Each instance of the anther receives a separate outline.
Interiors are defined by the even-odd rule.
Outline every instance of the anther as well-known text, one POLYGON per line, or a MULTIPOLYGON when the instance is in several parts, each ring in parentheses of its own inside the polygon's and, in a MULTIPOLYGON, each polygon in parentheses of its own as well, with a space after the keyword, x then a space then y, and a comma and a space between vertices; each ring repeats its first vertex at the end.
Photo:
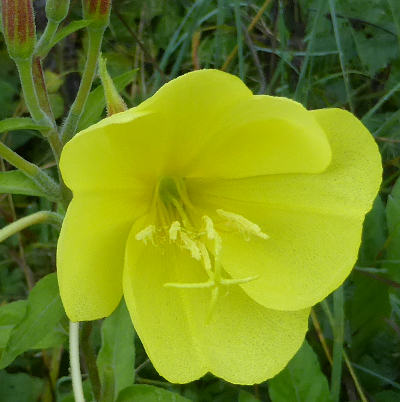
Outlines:
POLYGON ((149 225, 135 235, 135 239, 139 241, 143 241, 146 245, 148 241, 151 241, 154 245, 154 235, 156 231, 156 229, 154 225, 149 225))
POLYGON ((205 231, 208 239, 214 241, 215 253, 217 257, 220 253, 222 246, 222 241, 220 236, 216 230, 215 231, 214 225, 212 220, 209 216, 205 215, 202 218, 203 221, 205 226, 205 231))
POLYGON ((174 221, 171 225, 169 229, 169 238, 171 241, 175 241, 177 240, 178 232, 180 232, 181 229, 181 225, 179 221, 174 221))
POLYGON ((241 215, 226 211, 222 209, 217 210, 218 215, 225 219, 227 223, 235 227, 241 232, 248 235, 252 235, 264 239, 264 240, 269 239, 268 235, 264 233, 258 225, 245 218, 241 215))
POLYGON ((187 234, 186 232, 182 231, 180 233, 180 237, 182 241, 184 248, 185 248, 190 251, 191 255, 194 259, 199 260, 201 259, 201 253, 195 241, 190 238, 187 234))
POLYGON ((210 278, 213 277, 212 266, 210 258, 209 253, 206 247, 203 242, 198 242, 198 246, 200 251, 203 262, 204 267, 207 273, 210 278))

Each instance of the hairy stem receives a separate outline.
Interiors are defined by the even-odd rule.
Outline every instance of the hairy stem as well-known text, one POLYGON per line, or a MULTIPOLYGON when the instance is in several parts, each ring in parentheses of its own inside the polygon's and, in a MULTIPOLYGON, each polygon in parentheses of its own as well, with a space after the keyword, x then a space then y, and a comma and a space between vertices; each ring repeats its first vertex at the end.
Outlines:
POLYGON ((0 230, 0 242, 1 242, 24 229, 33 225, 46 222, 49 223, 53 223, 61 227, 62 218, 59 214, 49 211, 41 211, 22 218, 6 226, 0 230))
POLYGON ((53 115, 49 100, 47 88, 43 72, 42 63, 40 57, 34 57, 33 60, 32 72, 37 96, 39 104, 41 108, 47 115, 51 122, 55 125, 54 115, 53 115))
POLYGON ((49 127, 47 128, 49 129, 41 131, 43 135, 48 138, 53 152, 58 163, 62 148, 62 144, 55 127, 49 118, 41 108, 38 99, 33 79, 32 68, 32 58, 28 59, 20 60, 15 60, 19 73, 24 96, 25 102, 30 113, 35 122, 41 125, 49 127))
POLYGON ((101 30, 88 29, 88 36, 89 42, 87 55, 87 59, 78 92, 75 100, 71 107, 62 131, 62 140, 64 144, 72 138, 75 133, 84 109, 95 76, 96 68, 100 52, 104 31, 103 29, 101 30))
POLYGON ((9 163, 17 168, 23 173, 34 181, 48 197, 49 199, 56 200, 60 200, 60 191, 59 187, 50 176, 49 176, 42 170, 36 165, 26 160, 4 144, 5 143, 0 142, 0 157, 9 162, 9 163))
POLYGON ((32 58, 28 58, 30 59, 15 60, 19 73, 25 101, 27 107, 33 119, 38 123, 42 125, 47 126, 51 129, 52 127, 51 123, 46 115, 40 107, 38 99, 36 94, 35 87, 33 79, 32 70, 32 58))
POLYGON ((35 51, 35 56, 37 56, 41 58, 41 59, 45 57, 47 55, 46 52, 48 48, 49 43, 51 42, 58 28, 59 24, 60 23, 49 19, 46 26, 45 30, 42 35, 38 43, 37 44, 35 51))

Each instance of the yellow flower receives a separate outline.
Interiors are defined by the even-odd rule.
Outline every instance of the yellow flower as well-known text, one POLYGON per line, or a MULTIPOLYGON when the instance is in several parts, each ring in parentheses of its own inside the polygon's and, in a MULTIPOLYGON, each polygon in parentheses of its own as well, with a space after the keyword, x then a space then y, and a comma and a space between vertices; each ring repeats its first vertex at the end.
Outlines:
POLYGON ((308 111, 298 103, 285 98, 254 95, 237 77, 215 70, 201 70, 184 75, 166 84, 153 96, 137 107, 109 117, 81 132, 66 145, 61 158, 61 168, 65 182, 73 191, 74 197, 68 209, 58 244, 58 273, 61 295, 67 313, 72 321, 92 320, 110 315, 124 296, 136 330, 155 368, 170 382, 184 383, 199 378, 208 371, 233 383, 250 384, 260 382, 277 374, 298 350, 306 334, 310 307, 324 298, 344 281, 356 260, 364 216, 371 206, 381 180, 380 157, 372 136, 354 115, 339 109, 308 111))

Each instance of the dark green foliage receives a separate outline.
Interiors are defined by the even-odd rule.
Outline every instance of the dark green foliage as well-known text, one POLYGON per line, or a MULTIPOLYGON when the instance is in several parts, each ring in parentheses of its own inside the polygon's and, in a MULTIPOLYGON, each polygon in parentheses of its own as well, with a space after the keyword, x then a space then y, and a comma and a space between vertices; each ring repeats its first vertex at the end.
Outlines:
POLYGON ((317 356, 306 341, 299 351, 284 370, 275 377, 269 381, 269 393, 272 400, 276 402, 303 401, 327 402, 331 401, 329 390, 328 381, 321 371, 317 356))

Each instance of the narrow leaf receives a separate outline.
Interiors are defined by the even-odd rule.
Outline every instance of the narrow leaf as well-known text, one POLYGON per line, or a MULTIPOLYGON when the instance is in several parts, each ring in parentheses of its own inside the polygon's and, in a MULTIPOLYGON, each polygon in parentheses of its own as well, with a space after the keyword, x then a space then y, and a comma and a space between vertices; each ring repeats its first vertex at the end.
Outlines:
POLYGON ((118 397, 117 402, 130 402, 134 401, 147 402, 190 402, 190 400, 184 397, 172 392, 166 391, 166 390, 149 385, 133 385, 121 391, 118 397))
POLYGON ((22 130, 26 129, 33 130, 37 130, 39 131, 46 128, 46 127, 35 123, 31 118, 6 118, 8 119, 1 120, 0 123, 0 133, 16 130, 22 130))
POLYGON ((53 39, 43 51, 42 54, 45 55, 59 42, 66 37, 75 32, 90 25, 91 21, 89 20, 83 20, 85 19, 81 20, 74 21, 67 25, 57 32, 53 39))
POLYGON ((286 402, 290 401, 303 402, 327 402, 331 401, 328 382, 320 367, 317 356, 309 344, 305 341, 302 347, 284 370, 275 377, 268 381, 270 398, 274 402, 286 402))
POLYGON ((120 304, 113 314, 104 320, 101 329, 102 345, 98 355, 97 362, 103 393, 112 396, 109 399, 115 400, 121 390, 133 384, 134 380, 135 351, 134 338, 134 329, 127 309, 123 299, 120 304))
MULTIPOLYGON (((85 109, 79 124, 78 129, 80 131, 99 121, 102 115, 104 109, 106 105, 103 86, 100 85, 90 93, 86 104, 85 109)), ((112 79, 116 88, 119 92, 123 90, 129 83, 131 83, 137 71, 136 69, 122 74, 112 79)))
POLYGON ((43 193, 43 192, 33 180, 18 170, 13 170, 5 172, 0 172, 0 193, 19 194, 37 196, 41 196, 46 197, 47 195, 43 193))
POLYGON ((17 356, 26 351, 34 348, 56 327, 65 316, 64 310, 60 298, 56 274, 52 273, 40 280, 29 294, 27 310, 25 316, 19 324, 13 328, 6 347, 1 356, 0 363, 0 369, 9 365, 17 356))

